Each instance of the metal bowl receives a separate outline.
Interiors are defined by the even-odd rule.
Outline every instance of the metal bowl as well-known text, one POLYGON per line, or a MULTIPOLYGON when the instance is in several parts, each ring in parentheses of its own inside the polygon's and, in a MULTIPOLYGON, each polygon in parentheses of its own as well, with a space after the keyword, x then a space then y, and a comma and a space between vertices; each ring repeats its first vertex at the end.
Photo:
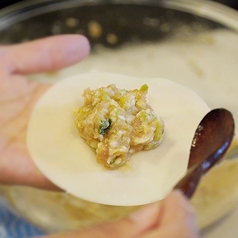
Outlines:
MULTIPOLYGON (((72 33, 83 34, 89 38, 92 46, 92 53, 85 61, 63 70, 46 74, 28 76, 36 80, 46 80, 55 81, 73 74, 95 70, 114 72, 138 76, 164 77, 178 82, 191 88, 201 95, 211 108, 224 107, 233 112, 236 122, 238 122, 237 97, 238 82, 237 78, 238 72, 238 13, 234 10, 214 2, 207 1, 179 0, 55 0, 34 1, 30 0, 14 5, 0 11, 0 44, 11 44, 32 40, 52 35, 72 33)), ((80 229, 99 222, 124 216, 137 207, 113 207, 90 203, 66 194, 47 192, 30 188, 16 187, 2 187, 1 191, 10 202, 16 211, 48 232, 72 229, 80 229)), ((237 203, 238 187, 233 181, 238 179, 238 161, 227 161, 208 175, 201 184, 192 201, 199 215, 199 224, 202 230, 202 237, 226 237, 235 238, 238 234, 236 230, 235 220, 238 216, 238 210, 233 209, 237 203), (230 201, 233 204, 227 207, 218 205, 219 198, 226 202, 230 201), (218 173, 224 177, 223 183, 217 179, 218 173)))

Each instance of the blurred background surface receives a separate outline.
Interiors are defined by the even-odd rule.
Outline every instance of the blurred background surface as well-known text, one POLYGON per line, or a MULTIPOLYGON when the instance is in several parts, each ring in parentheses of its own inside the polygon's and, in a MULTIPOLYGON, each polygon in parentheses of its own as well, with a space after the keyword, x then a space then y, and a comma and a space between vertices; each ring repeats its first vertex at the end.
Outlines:
MULTIPOLYGON (((227 5, 234 8, 238 10, 238 1, 236 0, 212 0, 226 5, 227 5)), ((15 3, 25 1, 23 0, 0 0, 0 8, 3 8, 15 3)), ((31 0, 27 0, 29 1, 31 0)))

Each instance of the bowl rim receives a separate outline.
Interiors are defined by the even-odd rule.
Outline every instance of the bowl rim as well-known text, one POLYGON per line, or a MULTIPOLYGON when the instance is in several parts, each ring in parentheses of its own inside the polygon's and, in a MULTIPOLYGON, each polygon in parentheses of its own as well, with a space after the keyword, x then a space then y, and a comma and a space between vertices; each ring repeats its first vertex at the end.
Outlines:
POLYGON ((5 29, 11 25, 20 21, 28 19, 31 17, 39 15, 43 13, 54 11, 58 9, 68 8, 86 5, 99 5, 114 4, 118 5, 122 4, 145 5, 158 6, 171 9, 189 13, 217 22, 238 33, 238 11, 235 10, 223 4, 214 1, 206 0, 199 0, 201 1, 193 0, 82 0, 80 1, 74 0, 27 0, 25 1, 16 3, 0 10, 0 31, 5 29))

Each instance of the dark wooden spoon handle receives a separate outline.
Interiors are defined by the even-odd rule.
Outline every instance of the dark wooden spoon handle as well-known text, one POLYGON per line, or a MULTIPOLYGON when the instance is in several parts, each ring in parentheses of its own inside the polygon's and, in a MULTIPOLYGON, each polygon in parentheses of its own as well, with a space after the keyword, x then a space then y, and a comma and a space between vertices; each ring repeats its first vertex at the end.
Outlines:
POLYGON ((175 185, 174 189, 179 189, 187 196, 185 197, 191 198, 195 191, 199 183, 203 173, 202 171, 202 167, 200 166, 194 166, 193 168, 189 169, 185 176, 175 185))

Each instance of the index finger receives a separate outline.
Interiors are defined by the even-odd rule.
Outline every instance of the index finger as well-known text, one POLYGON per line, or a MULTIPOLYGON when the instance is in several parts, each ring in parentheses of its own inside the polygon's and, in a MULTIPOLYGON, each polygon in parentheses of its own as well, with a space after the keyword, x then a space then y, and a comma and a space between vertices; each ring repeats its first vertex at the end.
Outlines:
POLYGON ((16 45, 3 47, 5 54, 4 62, 6 63, 6 67, 7 73, 14 74, 27 74, 45 72, 60 69, 64 67, 69 66, 82 60, 88 55, 90 50, 90 46, 87 38, 81 35, 60 35, 58 36, 54 36, 30 42, 18 44, 16 45))

